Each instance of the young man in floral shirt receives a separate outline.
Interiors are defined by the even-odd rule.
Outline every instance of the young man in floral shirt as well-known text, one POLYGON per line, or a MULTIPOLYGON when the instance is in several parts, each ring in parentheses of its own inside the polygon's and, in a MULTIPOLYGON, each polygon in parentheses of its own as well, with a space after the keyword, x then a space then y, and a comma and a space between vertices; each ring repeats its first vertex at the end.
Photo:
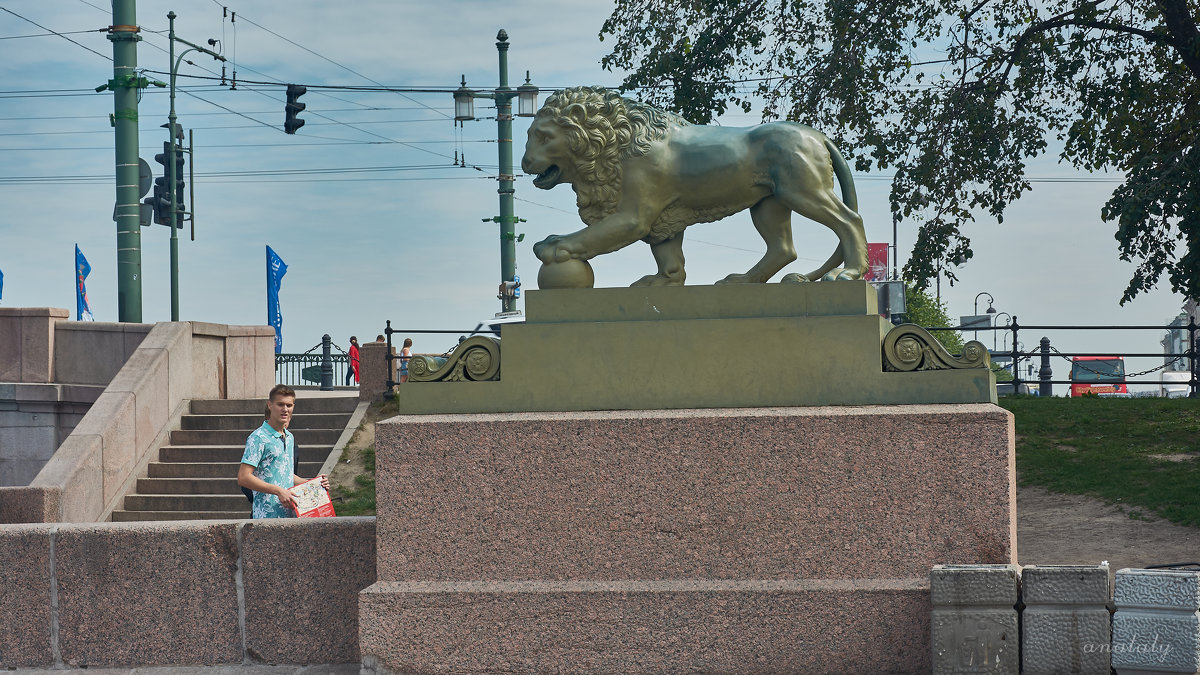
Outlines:
MULTIPOLYGON (((276 385, 270 392, 265 422, 248 437, 238 474, 238 484, 253 491, 252 518, 283 518, 295 516, 294 506, 295 500, 289 489, 304 479, 295 474, 295 438, 287 428, 290 423, 295 403, 295 391, 285 385, 276 385)), ((328 491, 328 480, 324 474, 318 476, 322 486, 328 491)))

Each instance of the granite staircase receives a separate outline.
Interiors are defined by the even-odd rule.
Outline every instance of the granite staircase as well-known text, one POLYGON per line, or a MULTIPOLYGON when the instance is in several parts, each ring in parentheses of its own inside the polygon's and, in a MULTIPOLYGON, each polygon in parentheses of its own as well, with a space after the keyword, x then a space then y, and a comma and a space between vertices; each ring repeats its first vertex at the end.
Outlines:
MULTIPOLYGON (((147 477, 137 479, 134 491, 124 497, 123 509, 114 510, 111 518, 113 522, 207 519, 241 519, 250 517, 250 504, 237 485, 237 475, 247 436, 264 421, 264 399, 242 400, 196 400, 191 402, 189 412, 181 416, 179 430, 171 431, 169 445, 160 448, 158 460, 148 464, 147 477)), ((358 403, 358 396, 308 397, 301 395, 289 426, 296 439, 297 461, 296 473, 305 477, 316 476, 349 423, 358 403)))

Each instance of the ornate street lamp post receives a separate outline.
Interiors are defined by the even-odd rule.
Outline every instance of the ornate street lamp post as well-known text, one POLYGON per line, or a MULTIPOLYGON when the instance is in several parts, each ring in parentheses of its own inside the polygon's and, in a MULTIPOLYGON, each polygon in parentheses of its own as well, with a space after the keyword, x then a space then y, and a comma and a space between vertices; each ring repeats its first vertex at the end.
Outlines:
POLYGON ((502 29, 496 34, 499 65, 499 86, 492 92, 478 92, 467 88, 464 74, 461 87, 454 93, 456 121, 474 120, 473 100, 478 97, 495 99, 499 164, 498 188, 500 215, 486 220, 500 224, 501 270, 500 298, 503 312, 515 311, 516 307, 516 241, 515 225, 518 220, 514 214, 513 197, 515 192, 512 145, 512 99, 518 98, 518 116, 531 117, 536 113, 538 89, 529 82, 528 71, 525 84, 515 90, 509 87, 507 58, 509 46, 507 32, 502 29))

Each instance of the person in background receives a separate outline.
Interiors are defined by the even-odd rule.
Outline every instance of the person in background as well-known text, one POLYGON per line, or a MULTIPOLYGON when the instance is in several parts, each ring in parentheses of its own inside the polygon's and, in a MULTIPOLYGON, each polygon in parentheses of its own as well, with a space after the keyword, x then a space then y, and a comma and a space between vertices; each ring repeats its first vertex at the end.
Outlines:
POLYGON ((386 338, 382 335, 377 335, 377 337, 374 342, 380 343, 384 343, 386 338))
POLYGON ((354 335, 350 337, 349 360, 349 367, 346 372, 345 384, 347 386, 351 385, 351 379, 353 376, 353 383, 358 384, 360 375, 360 354, 357 339, 354 335))
POLYGON ((403 344, 403 347, 400 354, 400 382, 402 383, 407 381, 408 377, 408 366, 409 358, 412 354, 412 345, 413 343, 411 338, 406 338, 403 344))
MULTIPOLYGON (((266 410, 266 421, 248 436, 238 475, 238 484, 253 491, 252 518, 279 518, 294 517, 295 500, 289 489, 304 479, 295 474, 295 438, 288 429, 294 408, 296 395, 290 387, 280 384, 271 389, 266 410)), ((328 478, 323 474, 316 477, 324 489, 329 490, 328 478)))

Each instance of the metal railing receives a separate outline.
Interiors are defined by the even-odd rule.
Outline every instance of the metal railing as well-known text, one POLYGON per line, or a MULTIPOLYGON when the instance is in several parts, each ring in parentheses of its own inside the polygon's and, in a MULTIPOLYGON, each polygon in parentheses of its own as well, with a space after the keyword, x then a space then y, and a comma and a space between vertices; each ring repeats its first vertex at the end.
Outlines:
POLYGON ((1074 325, 1019 325, 1017 317, 1013 315, 1011 323, 1005 326, 980 327, 969 325, 954 327, 926 327, 931 331, 1011 331, 1011 350, 991 351, 993 355, 1005 355, 1012 363, 1013 391, 1018 393, 1023 382, 1039 384, 1039 396, 1053 396, 1053 384, 1074 384, 1071 379, 1053 379, 1052 356, 1058 356, 1070 363, 1072 357, 1118 356, 1123 357, 1166 357, 1172 359, 1161 366, 1124 376, 1120 379, 1106 379, 1089 380, 1088 384, 1137 384, 1162 385, 1162 380, 1145 380, 1129 379, 1164 370, 1171 364, 1187 365, 1181 369, 1189 371, 1189 397, 1196 398, 1200 395, 1200 344, 1196 341, 1200 327, 1192 316, 1187 326, 1169 325, 1094 326, 1074 325), (1189 349, 1183 352, 1129 353, 1117 352, 1062 352, 1052 346, 1048 337, 1041 337, 1038 350, 1021 351, 1018 337, 1021 330, 1028 331, 1070 330, 1093 331, 1157 330, 1161 331, 1186 330, 1188 334, 1187 342, 1189 349), (1022 358, 1031 359, 1038 356, 1039 361, 1038 378, 1022 381, 1020 377, 1020 362, 1022 358))
MULTIPOLYGON (((336 386, 345 386, 346 374, 350 368, 349 355, 340 347, 331 342, 330 336, 326 334, 319 343, 303 353, 280 353, 275 355, 276 383, 292 386, 305 386, 318 385, 321 390, 331 390, 336 386), (331 349, 337 349, 341 354, 333 354, 331 349)), ((352 386, 358 386, 351 376, 352 386)))

